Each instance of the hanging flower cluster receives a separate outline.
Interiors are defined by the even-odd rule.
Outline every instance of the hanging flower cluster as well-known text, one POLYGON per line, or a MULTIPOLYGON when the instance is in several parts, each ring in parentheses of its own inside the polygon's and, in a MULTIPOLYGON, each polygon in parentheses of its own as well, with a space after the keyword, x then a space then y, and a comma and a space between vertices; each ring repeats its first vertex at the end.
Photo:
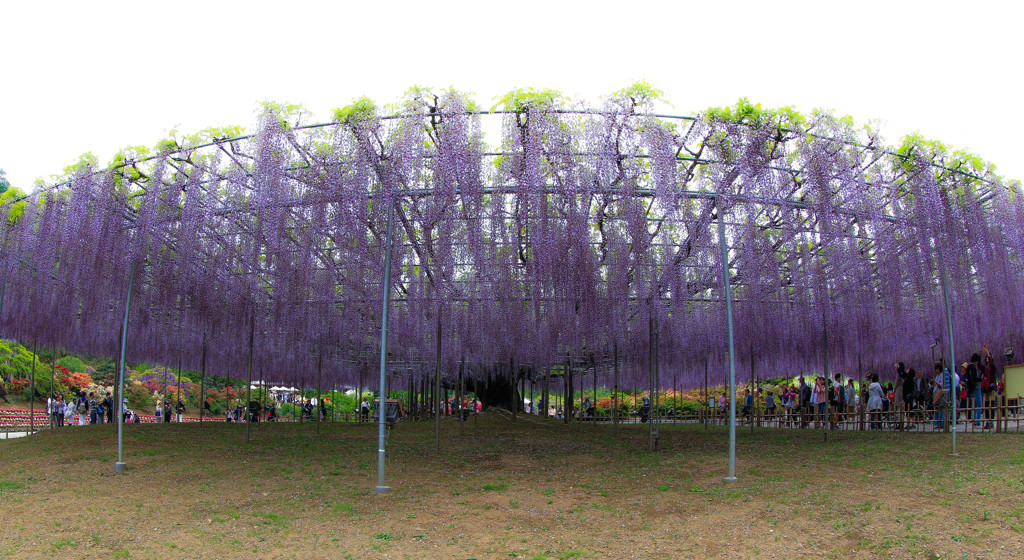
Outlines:
POLYGON ((689 387, 701 384, 708 363, 713 381, 723 379, 727 339, 717 217, 724 217, 739 361, 765 377, 823 370, 826 353, 831 370, 852 373, 898 360, 930 359, 929 344, 946 339, 945 292, 952 307, 956 352, 1021 341, 1024 306, 1024 202, 1019 183, 1007 184, 973 161, 911 143, 894 151, 883 149, 876 135, 823 113, 805 122, 716 112, 697 118, 654 117, 649 99, 621 94, 594 108, 544 94, 514 98, 500 113, 483 113, 454 90, 435 95, 417 89, 391 117, 364 100, 339 112, 333 123, 305 126, 272 109, 262 114, 256 133, 187 146, 163 144, 156 156, 125 160, 106 170, 81 165, 66 181, 35 193, 16 217, 10 204, 0 206, 2 289, 0 327, 6 336, 94 355, 115 356, 131 282, 129 357, 244 378, 250 352, 268 380, 311 386, 320 367, 325 385, 356 385, 377 367, 385 245, 389 210, 394 212, 390 354, 393 375, 415 378, 432 374, 437 357, 450 377, 464 359, 471 377, 507 370, 531 377, 570 358, 620 356, 621 386, 646 385, 651 327, 657 330, 661 368, 689 387), (501 136, 493 145, 484 137, 485 119, 501 119, 501 136))

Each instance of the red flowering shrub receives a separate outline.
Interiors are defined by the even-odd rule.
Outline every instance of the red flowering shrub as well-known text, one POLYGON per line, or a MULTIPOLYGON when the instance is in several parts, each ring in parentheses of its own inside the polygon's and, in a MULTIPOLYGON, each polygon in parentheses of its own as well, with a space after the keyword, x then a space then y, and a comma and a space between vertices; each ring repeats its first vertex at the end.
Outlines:
POLYGON ((57 371, 56 375, 59 382, 70 388, 80 389, 84 389, 93 383, 93 379, 88 373, 82 372, 71 372, 66 368, 60 365, 55 366, 57 371))

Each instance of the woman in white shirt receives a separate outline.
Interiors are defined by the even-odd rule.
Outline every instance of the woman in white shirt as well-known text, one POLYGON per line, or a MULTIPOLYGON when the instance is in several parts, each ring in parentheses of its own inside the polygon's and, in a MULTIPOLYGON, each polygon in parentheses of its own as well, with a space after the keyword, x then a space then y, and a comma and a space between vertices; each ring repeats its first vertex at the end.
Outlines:
POLYGON ((870 429, 877 430, 882 430, 881 417, 881 413, 885 396, 884 391, 880 385, 878 374, 873 372, 868 374, 868 378, 872 381, 868 388, 868 400, 867 405, 871 418, 871 422, 870 429))

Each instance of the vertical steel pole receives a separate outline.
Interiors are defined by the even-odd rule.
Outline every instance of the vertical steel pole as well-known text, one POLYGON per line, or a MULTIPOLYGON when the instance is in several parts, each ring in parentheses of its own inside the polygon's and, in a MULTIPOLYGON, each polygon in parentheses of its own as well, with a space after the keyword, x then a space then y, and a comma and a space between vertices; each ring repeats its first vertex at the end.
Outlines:
POLYGON ((655 401, 654 403, 655 381, 656 357, 655 324, 655 320, 652 316, 649 320, 649 394, 648 399, 649 451, 653 452, 656 448, 656 439, 654 422, 655 401))
POLYGON ((115 463, 115 473, 120 473, 125 469, 126 465, 123 460, 123 433, 124 411, 124 398, 123 394, 127 330, 131 306, 131 298, 133 290, 136 265, 134 261, 130 269, 125 313, 122 325, 117 380, 117 401, 116 406, 118 411, 117 420, 117 437, 118 459, 115 463))
POLYGON ((569 424, 572 416, 573 396, 572 391, 573 387, 572 383, 570 357, 567 351, 566 358, 565 369, 563 379, 563 401, 562 405, 563 411, 563 419, 565 424, 569 424))
POLYGON ((251 317, 251 322, 247 366, 247 384, 246 401, 243 408, 243 413, 245 417, 246 428, 245 433, 246 443, 250 442, 250 434, 251 416, 250 411, 252 376, 253 350, 254 346, 255 311, 251 317))
POLYGON ((658 321, 655 320, 654 342, 655 342, 653 351, 654 359, 654 387, 653 410, 654 414, 653 418, 655 423, 654 436, 654 449, 658 449, 660 434, 659 430, 661 417, 660 414, 660 333, 658 321))
POLYGON ((35 383, 35 372, 37 353, 37 343, 33 343, 33 358, 31 374, 30 386, 30 429, 29 433, 30 435, 34 433, 34 405, 35 383))
POLYGON ((549 404, 550 394, 550 375, 551 369, 550 364, 546 369, 544 385, 543 392, 543 406, 544 404, 543 417, 548 419, 549 415, 550 403, 549 404))
POLYGON ((183 421, 184 417, 183 412, 180 418, 178 418, 178 401, 182 402, 181 391, 182 362, 181 354, 179 352, 179 363, 178 367, 177 380, 176 401, 174 405, 174 415, 177 421, 183 421))
POLYGON ((51 374, 49 391, 49 395, 47 401, 47 414, 50 420, 50 428, 53 429, 56 425, 56 420, 52 410, 55 399, 54 383, 55 373, 55 365, 57 353, 55 348, 52 348, 51 367, 51 374))
POLYGON ((0 277, 0 325, 2 325, 2 317, 3 303, 5 292, 6 283, 7 275, 7 270, 6 265, 2 271, 2 277, 0 277))
POLYGON ((199 421, 202 425, 204 415, 205 403, 205 372, 206 350, 206 338, 204 333, 201 355, 201 385, 200 390, 199 413, 199 421))
MULTIPOLYGON (((465 406, 465 386, 464 382, 465 376, 465 360, 464 355, 460 358, 459 373, 459 402, 460 426, 460 434, 464 434, 464 429, 467 418, 464 410, 465 406)), ((475 410, 471 412, 475 413, 475 410)))
MULTIPOLYGON (((512 406, 513 428, 514 429, 514 425, 517 421, 518 411, 519 406, 521 403, 521 395, 517 396, 517 383, 515 376, 514 358, 510 356, 510 365, 509 380, 512 390, 512 402, 510 403, 512 406), (520 399, 518 403, 516 402, 517 398, 520 399)), ((514 440, 514 431, 513 432, 513 442, 514 440)), ((581 386, 582 384, 582 377, 581 379, 581 386)))
POLYGON ((395 200, 388 200, 388 214, 387 231, 385 243, 385 253, 382 306, 382 319, 380 352, 379 389, 378 432, 378 483, 375 487, 376 493, 384 493, 390 491, 390 487, 385 485, 385 438, 386 418, 385 414, 386 404, 386 383, 388 336, 388 327, 391 295, 390 291, 394 212, 395 200))
POLYGON ((435 388, 434 394, 435 398, 434 433, 435 437, 434 446, 434 451, 439 453, 440 427, 440 423, 443 410, 441 399, 440 381, 442 344, 441 339, 442 334, 441 313, 440 305, 437 312, 436 333, 435 380, 434 378, 435 388))
POLYGON ((755 413, 757 398, 755 391, 755 384, 754 351, 751 345, 750 352, 750 366, 751 372, 750 385, 751 405, 749 413, 750 413, 750 419, 751 433, 754 433, 755 413))
POLYGON ((616 431, 619 423, 618 412, 619 404, 618 399, 619 385, 619 366, 617 344, 617 340, 613 344, 613 361, 614 375, 612 399, 611 398, 612 405, 613 425, 616 431))
MULTIPOLYGON (((823 337, 822 341, 823 347, 824 363, 823 368, 826 385, 831 387, 830 373, 829 368, 829 352, 828 335, 827 312, 827 308, 824 303, 822 307, 823 325, 823 337)), ((826 418, 822 419, 822 423, 825 427, 824 440, 828 442, 829 433, 831 426, 831 406, 826 398, 826 418)))
MULTIPOLYGON (((320 414, 321 406, 326 411, 326 407, 322 405, 321 400, 323 398, 321 392, 322 357, 323 347, 321 342, 318 354, 317 385, 317 406, 314 412, 315 413, 317 420, 316 426, 318 435, 320 432, 320 424, 322 420, 320 414)), ((265 386, 264 389, 264 394, 265 392, 265 386)))
POLYGON ((708 358, 706 355, 705 361, 704 392, 704 404, 702 405, 704 425, 706 430, 708 426, 708 416, 711 410, 710 404, 709 381, 709 374, 708 370, 709 366, 708 362, 708 358))
POLYGON ((958 387, 953 387, 952 382, 956 374, 956 368, 954 344, 951 305, 949 296, 944 262, 941 256, 939 257, 940 267, 940 272, 944 301, 949 343, 949 354, 950 388, 949 386, 951 406, 952 446, 952 452, 953 456, 957 456, 956 440, 957 412, 957 407, 958 387))
MULTIPOLYGON (((858 394, 855 400, 857 406, 855 412, 857 414, 858 420, 859 430, 864 432, 865 426, 865 416, 866 402, 861 402, 860 394, 858 394)), ((863 393, 864 385, 864 379, 861 356, 858 356, 858 382, 857 393, 863 393)))
POLYGON ((715 199, 718 217, 718 232, 720 247, 722 268, 723 288, 726 301, 726 312, 728 339, 729 383, 730 398, 729 415, 729 452, 728 475, 725 479, 726 482, 734 482, 738 480, 735 474, 736 452, 736 420, 735 367, 735 353, 732 308, 732 295, 729 275, 728 256, 724 220, 724 207, 719 196, 717 194, 715 199))

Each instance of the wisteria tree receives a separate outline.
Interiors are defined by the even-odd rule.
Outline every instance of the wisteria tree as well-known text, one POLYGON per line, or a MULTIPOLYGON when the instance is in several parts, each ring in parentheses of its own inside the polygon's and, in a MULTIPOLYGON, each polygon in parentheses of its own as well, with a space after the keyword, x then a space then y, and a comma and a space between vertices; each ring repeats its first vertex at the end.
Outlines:
POLYGON ((79 352, 113 356, 132 276, 131 358, 243 376, 250 350, 263 369, 282 382, 310 384, 320 363, 326 384, 364 387, 377 366, 385 235, 389 208, 395 212, 389 371, 394 386, 417 383, 433 374, 437 360, 450 386, 462 367, 469 384, 490 402, 511 405, 520 380, 558 382, 567 364, 586 368, 616 354, 622 386, 644 386, 656 330, 659 366, 692 387, 702 381, 707 363, 714 381, 724 376, 725 328, 718 217, 724 220, 740 362, 771 375, 830 369, 851 374, 897 360, 926 359, 932 342, 945 340, 944 284, 952 300, 956 353, 973 351, 986 342, 1011 346, 1023 336, 1024 201, 1019 183, 1003 181, 980 159, 916 137, 886 149, 875 132, 829 114, 763 110, 746 102, 693 117, 656 116, 654 89, 634 85, 593 108, 551 92, 513 91, 490 113, 457 91, 411 90, 398 106, 381 108, 366 98, 338 111, 333 122, 308 125, 297 108, 268 105, 252 134, 223 130, 161 142, 155 150, 127 149, 106 169, 88 161, 72 168, 64 181, 0 204, 2 223, 0 323, 4 335, 79 352), (501 137, 490 143, 483 130, 499 118, 501 137))

